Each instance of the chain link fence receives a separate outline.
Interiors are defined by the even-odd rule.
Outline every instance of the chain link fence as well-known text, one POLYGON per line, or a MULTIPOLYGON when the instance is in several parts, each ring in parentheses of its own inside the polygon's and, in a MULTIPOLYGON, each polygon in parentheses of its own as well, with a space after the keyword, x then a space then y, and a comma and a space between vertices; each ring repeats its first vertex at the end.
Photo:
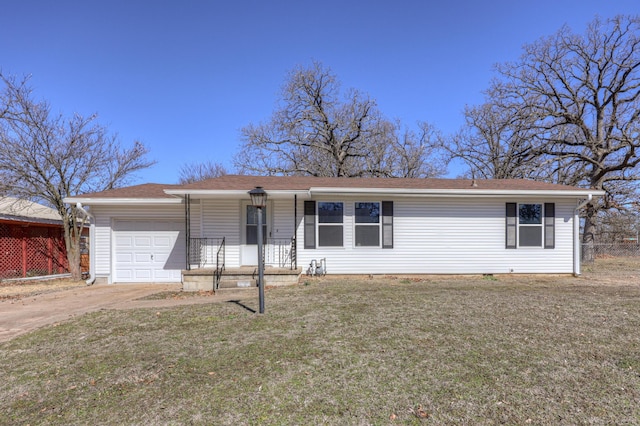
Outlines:
MULTIPOLYGON (((594 258, 592 262, 582 261, 582 271, 585 275, 597 277, 602 277, 621 278, 636 281, 640 280, 640 244, 634 242, 625 243, 599 243, 593 244, 593 250, 594 258)), ((581 249, 585 250, 585 244, 581 249)))
POLYGON ((0 279, 32 277, 65 273, 68 271, 66 253, 62 228, 50 226, 26 225, 10 223, 0 223, 0 279))

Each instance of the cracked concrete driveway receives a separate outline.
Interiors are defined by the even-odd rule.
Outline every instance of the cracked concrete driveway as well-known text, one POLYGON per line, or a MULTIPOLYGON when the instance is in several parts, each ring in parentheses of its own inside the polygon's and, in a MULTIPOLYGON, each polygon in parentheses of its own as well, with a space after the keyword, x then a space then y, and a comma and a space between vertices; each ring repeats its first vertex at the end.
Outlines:
POLYGON ((0 301, 0 342, 7 341, 15 337, 45 326, 68 320, 83 314, 104 309, 123 309, 163 307, 202 303, 210 303, 220 300, 213 296, 196 296, 180 299, 138 300, 147 296, 160 292, 181 290, 183 284, 120 284, 118 285, 97 285, 81 287, 33 296, 28 296, 20 299, 0 301))

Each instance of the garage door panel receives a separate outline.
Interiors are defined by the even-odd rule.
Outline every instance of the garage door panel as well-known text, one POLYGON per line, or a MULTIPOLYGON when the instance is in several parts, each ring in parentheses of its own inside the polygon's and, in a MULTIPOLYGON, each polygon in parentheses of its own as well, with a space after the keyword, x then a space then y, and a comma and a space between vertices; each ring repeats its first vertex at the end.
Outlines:
POLYGON ((136 221, 115 221, 114 226, 115 252, 114 282, 180 282, 182 277, 181 272, 185 265, 184 224, 178 221, 162 221, 158 222, 136 221))
POLYGON ((137 264, 145 264, 152 263, 152 254, 150 253, 139 252, 135 252, 134 257, 134 263, 137 264))
POLYGON ((136 280, 150 281, 153 277, 153 273, 152 269, 146 269, 138 268, 134 270, 134 275, 136 280))
POLYGON ((115 240, 116 244, 116 247, 121 248, 130 248, 134 246, 133 242, 133 238, 131 236, 123 235, 117 235, 115 240))
POLYGON ((171 270, 156 270, 155 273, 156 278, 161 280, 164 279, 170 279, 174 276, 173 275, 171 270))
MULTIPOLYGON (((139 248, 147 248, 152 247, 152 238, 149 236, 135 236, 134 243, 134 247, 139 248)), ((151 232, 153 231, 148 231, 151 232)))
POLYGON ((164 236, 155 236, 154 239, 153 243, 155 247, 163 247, 167 248, 171 246, 173 238, 170 236, 166 236, 162 235, 164 236))
POLYGON ((117 269, 115 280, 116 282, 121 281, 121 282, 132 281, 133 279, 133 272, 132 270, 124 269, 119 269, 118 271, 117 269))
POLYGON ((133 253, 129 252, 116 252, 116 263, 121 264, 126 263, 130 264, 133 263, 133 253))

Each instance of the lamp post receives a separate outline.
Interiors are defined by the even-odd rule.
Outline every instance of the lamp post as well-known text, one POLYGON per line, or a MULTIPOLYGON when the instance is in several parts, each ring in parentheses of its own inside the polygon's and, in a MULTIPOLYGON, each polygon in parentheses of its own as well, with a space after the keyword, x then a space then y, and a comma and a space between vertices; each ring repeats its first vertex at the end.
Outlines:
POLYGON ((264 302, 264 282, 263 248, 263 234, 262 213, 263 209, 266 205, 267 195, 263 188, 259 186, 249 192, 252 204, 257 210, 257 239, 258 261, 258 268, 259 306, 259 312, 263 314, 265 309, 264 302))

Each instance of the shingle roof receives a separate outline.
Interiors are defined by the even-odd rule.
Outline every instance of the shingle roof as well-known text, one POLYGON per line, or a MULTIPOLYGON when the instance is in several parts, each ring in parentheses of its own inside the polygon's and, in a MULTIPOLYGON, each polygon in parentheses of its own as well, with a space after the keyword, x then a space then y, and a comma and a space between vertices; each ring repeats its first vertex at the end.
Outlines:
POLYGON ((295 176, 268 176, 226 175, 219 177, 184 185, 175 185, 151 183, 121 188, 96 193, 84 194, 77 197, 85 199, 90 198, 147 199, 171 198, 175 197, 165 193, 164 190, 179 191, 248 191, 257 186, 261 186, 267 191, 305 191, 315 188, 336 188, 340 189, 353 188, 392 190, 454 190, 485 191, 489 190, 522 191, 567 191, 584 190, 576 187, 529 180, 493 179, 495 180, 448 179, 373 178, 346 178, 295 176))
POLYGON ((0 197, 0 217, 9 218, 13 218, 19 220, 33 220, 39 222, 43 221, 50 222, 62 222, 62 218, 57 210, 37 203, 26 200, 23 200, 11 197, 0 197))
POLYGON ((178 187, 173 189, 198 190, 249 190, 261 185, 265 190, 307 190, 311 188, 356 188, 379 189, 463 189, 505 190, 574 190, 579 188, 568 186, 528 180, 520 180, 498 179, 491 180, 469 179, 443 179, 431 178, 427 179, 411 178, 346 178, 299 176, 264 176, 226 175, 218 178, 214 178, 178 187))
POLYGON ((180 188, 180 185, 149 183, 108 190, 100 192, 82 194, 81 198, 132 198, 174 198, 174 197, 165 193, 164 190, 169 189, 180 188))

